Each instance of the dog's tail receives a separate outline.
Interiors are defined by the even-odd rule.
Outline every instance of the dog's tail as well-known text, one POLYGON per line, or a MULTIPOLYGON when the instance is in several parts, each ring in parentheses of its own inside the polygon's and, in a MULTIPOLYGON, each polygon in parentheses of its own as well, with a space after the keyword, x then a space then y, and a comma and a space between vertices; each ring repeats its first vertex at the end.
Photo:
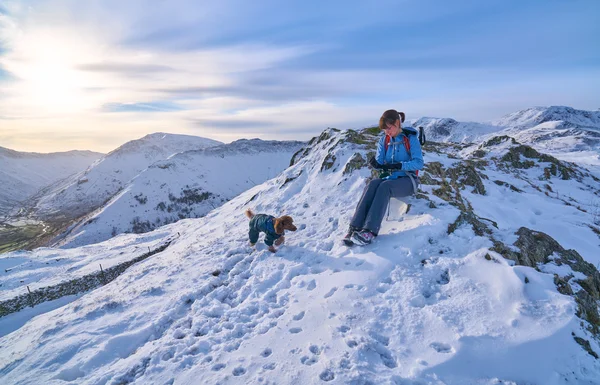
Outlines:
POLYGON ((251 219, 255 216, 254 212, 250 209, 246 209, 248 210, 245 210, 245 215, 250 219, 251 219))

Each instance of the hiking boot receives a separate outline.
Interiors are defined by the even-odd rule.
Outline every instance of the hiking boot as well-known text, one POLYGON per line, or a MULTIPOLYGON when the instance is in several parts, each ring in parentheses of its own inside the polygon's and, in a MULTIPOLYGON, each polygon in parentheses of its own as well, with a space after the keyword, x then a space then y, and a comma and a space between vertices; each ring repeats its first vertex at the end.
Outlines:
POLYGON ((351 226, 350 226, 347 233, 343 239, 344 244, 349 247, 354 246, 354 243, 352 239, 352 236, 355 231, 357 231, 357 229, 351 226))
POLYGON ((374 234, 370 231, 366 229, 353 233, 351 238, 354 244, 361 245, 365 245, 370 244, 375 237, 375 234, 374 234))

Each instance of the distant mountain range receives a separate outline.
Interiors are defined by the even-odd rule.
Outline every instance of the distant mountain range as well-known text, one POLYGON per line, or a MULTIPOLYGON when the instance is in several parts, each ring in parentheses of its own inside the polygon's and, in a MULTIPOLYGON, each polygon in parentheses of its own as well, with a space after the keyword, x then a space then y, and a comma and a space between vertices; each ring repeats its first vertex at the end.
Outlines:
POLYGON ((157 227, 183 219, 200 217, 243 192, 274 177, 287 167, 293 154, 306 143, 294 141, 284 142, 246 139, 211 147, 201 150, 183 152, 152 164, 128 182, 123 189, 104 205, 82 219, 66 233, 53 242, 58 245, 72 247, 103 241, 123 232, 147 232, 157 227))
POLYGON ((15 208, 19 207, 21 203, 27 200, 40 189, 51 184, 59 182, 73 174, 84 170, 94 162, 101 158, 104 154, 88 151, 74 151, 51 153, 46 154, 26 152, 20 152, 0 147, 0 220, 15 208))

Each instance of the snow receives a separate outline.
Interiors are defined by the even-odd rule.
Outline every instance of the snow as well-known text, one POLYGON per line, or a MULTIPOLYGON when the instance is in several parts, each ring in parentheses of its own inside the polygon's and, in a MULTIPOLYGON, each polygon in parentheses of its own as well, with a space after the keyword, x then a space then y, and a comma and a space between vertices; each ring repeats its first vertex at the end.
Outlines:
POLYGON ((134 231, 132 222, 143 223, 148 227, 156 227, 188 217, 200 217, 246 190, 274 177, 287 167, 292 156, 305 142, 288 142, 262 141, 257 139, 250 141, 244 140, 225 145, 216 146, 199 151, 188 151, 171 156, 166 160, 155 163, 139 174, 118 194, 105 205, 84 218, 56 243, 62 247, 74 247, 104 241, 117 234, 134 231))
POLYGON ((18 203, 26 200, 40 189, 85 169, 103 155, 89 151, 74 151, 46 154, 19 152, 0 147, 0 184, 3 188, 0 192, 0 217, 8 214, 18 203))
POLYGON ((154 162, 165 159, 176 153, 191 150, 196 150, 220 144, 220 142, 196 136, 156 133, 126 143, 95 162, 87 170, 49 187, 34 197, 33 206, 34 215, 40 218, 45 218, 66 213, 73 218, 86 214, 102 205, 119 191, 125 187, 129 181, 154 162))
MULTIPOLYGON (((37 316, 0 339, 0 372, 5 383, 26 384, 48 383, 107 384, 129 383, 176 384, 218 383, 223 384, 448 384, 599 384, 600 363, 577 344, 572 336, 589 339, 593 351, 600 348, 580 324, 574 299, 557 291, 553 274, 569 272, 550 267, 544 272, 511 263, 492 250, 489 238, 476 236, 468 225, 448 234, 448 225, 454 222, 460 211, 430 193, 433 186, 422 187, 438 208, 431 209, 426 200, 412 197, 402 200, 412 206, 401 218, 394 211, 372 246, 346 248, 340 243, 365 184, 366 168, 344 175, 344 165, 357 151, 365 155, 366 149, 342 142, 344 131, 323 142, 313 144, 311 151, 280 174, 238 195, 200 219, 185 219, 143 235, 125 235, 85 248, 53 249, 56 258, 65 258, 63 269, 71 264, 83 273, 84 253, 90 265, 115 258, 125 247, 143 249, 151 242, 173 240, 167 249, 135 265, 112 282, 37 316), (248 245, 247 220, 242 211, 250 206, 257 213, 292 215, 299 230, 286 235, 286 243, 273 255, 260 240, 254 249, 248 245), (332 169, 320 170, 328 154, 336 155, 332 169)), ((491 167, 485 169, 487 197, 463 191, 477 214, 498 223, 497 235, 509 245, 518 227, 525 225, 550 233, 565 247, 575 249, 587 259, 593 259, 598 239, 586 225, 592 218, 531 187, 541 169, 537 167, 516 175, 491 167), (524 190, 524 196, 492 182, 497 178, 524 190), (579 238, 569 241, 580 230, 579 238)), ((574 199, 584 199, 592 193, 581 191, 579 182, 572 180, 559 185, 561 194, 572 194, 574 199)), ((20 266, 43 257, 50 250, 40 249, 27 254, 6 254, 20 266)), ((426 162, 439 161, 447 167, 459 161, 444 154, 425 153, 426 162)), ((500 154, 508 143, 492 148, 500 154)))

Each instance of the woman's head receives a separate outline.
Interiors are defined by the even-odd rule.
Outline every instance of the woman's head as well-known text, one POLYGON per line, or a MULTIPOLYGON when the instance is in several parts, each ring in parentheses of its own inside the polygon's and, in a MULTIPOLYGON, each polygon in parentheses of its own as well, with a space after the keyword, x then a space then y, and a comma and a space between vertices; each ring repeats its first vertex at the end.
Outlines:
POLYGON ((401 124, 405 119, 405 114, 392 109, 384 112, 380 119, 379 124, 379 128, 384 131, 389 135, 393 137, 397 136, 400 131, 401 124))

